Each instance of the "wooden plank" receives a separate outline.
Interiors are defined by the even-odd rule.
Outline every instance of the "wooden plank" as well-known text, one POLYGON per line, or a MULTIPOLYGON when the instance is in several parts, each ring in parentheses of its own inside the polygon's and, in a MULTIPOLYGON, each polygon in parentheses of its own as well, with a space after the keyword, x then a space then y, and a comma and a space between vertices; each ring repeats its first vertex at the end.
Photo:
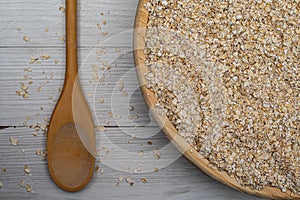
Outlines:
MULTIPOLYGON (((101 163, 97 163, 104 172, 103 174, 98 171, 87 189, 75 194, 65 192, 57 188, 50 178, 48 174, 46 161, 43 161, 41 156, 34 155, 37 149, 43 149, 45 145, 45 136, 39 131, 37 137, 32 136, 32 130, 24 127, 0 130, 0 168, 6 167, 8 172, 0 172, 0 181, 4 184, 0 191, 1 198, 7 199, 16 198, 51 199, 70 199, 120 199, 121 197, 127 199, 148 199, 152 198, 175 199, 242 199, 252 200, 259 199, 233 190, 218 183, 200 172, 178 153, 174 148, 164 151, 163 149, 169 142, 161 132, 152 137, 141 139, 138 135, 146 129, 140 128, 131 128, 130 133, 137 136, 135 139, 130 139, 127 134, 118 128, 110 128, 103 133, 97 133, 97 138, 98 148, 109 147, 112 141, 118 148, 110 149, 110 152, 101 163), (130 186, 126 181, 122 181, 119 186, 115 186, 120 176, 133 179, 134 185, 130 186), (33 193, 27 192, 25 188, 19 186, 18 183, 22 180, 31 185, 33 193), (10 136, 19 139, 19 146, 14 146, 10 145, 9 140, 10 136), (152 152, 158 149, 162 152, 159 160, 155 159, 152 152), (23 168, 26 163, 31 170, 31 175, 25 174, 23 168), (145 171, 150 166, 159 168, 159 172, 145 171), (133 173, 133 168, 141 168, 140 173, 133 173), (144 177, 147 179, 148 183, 143 183, 139 180, 144 177), (128 163, 131 163, 131 169, 127 173, 128 163), (150 139, 154 143, 151 145, 146 144, 150 139), (110 138, 110 142, 104 139, 105 135, 110 138), (143 157, 138 153, 142 150, 144 150, 143 157), (127 151, 127 154, 121 154, 121 150, 127 151), (159 163, 165 163, 161 168, 159 163), (129 138, 132 142, 128 143, 129 138), (132 156, 133 152, 137 153, 132 156), (170 159, 174 161, 169 162, 170 159)), ((147 128, 150 130, 154 128, 147 128)))
MULTIPOLYGON (((27 46, 35 46, 44 47, 55 46, 64 47, 64 42, 60 41, 60 37, 65 35, 65 16, 59 9, 60 7, 64 7, 64 1, 58 0, 53 0, 49 1, 39 0, 24 1, 20 0, 2 0, 0 3, 0 27, 4 27, 0 29, 0 46, 10 47, 27 46), (24 36, 29 36, 30 42, 26 43, 23 39, 24 36), (48 28, 49 32, 45 32, 46 28, 48 28)), ((99 44, 110 37, 133 28, 133 24, 137 2, 136 0, 105 0, 81 1, 78 1, 78 24, 79 46, 94 46, 99 44), (101 24, 102 30, 98 29, 97 24, 101 24), (103 35, 102 32, 108 32, 108 35, 103 35), (103 25, 103 20, 106 20, 107 24, 103 25)), ((123 40, 124 44, 128 41, 123 40)))
MULTIPOLYGON (((18 49, 10 48, 0 49, 0 70, 1 74, 0 79, 1 83, 0 90, 1 95, 0 99, 1 113, 1 126, 22 126, 27 115, 31 118, 30 123, 34 124, 38 123, 42 123, 45 118, 49 119, 56 102, 60 94, 59 89, 63 86, 65 58, 64 57, 64 49, 57 49, 49 48, 45 49, 31 48, 24 48, 18 49), (25 99, 21 96, 16 95, 16 91, 21 90, 21 82, 28 86, 29 98, 25 99), (36 63, 29 64, 31 56, 39 59, 36 63), (42 60, 40 56, 45 54, 50 55, 50 59, 46 60, 42 60), (24 68, 29 68, 33 71, 31 72, 24 72, 24 68), (59 60, 59 64, 55 64, 54 60, 59 60), (27 73, 27 80, 22 80, 27 73), (29 81, 32 81, 32 85, 29 85, 29 81), (42 91, 37 91, 40 87, 42 91)), ((100 47, 95 49, 91 48, 83 48, 79 49, 80 76, 84 91, 94 115, 98 125, 105 125, 114 126, 118 125, 129 126, 145 126, 150 120, 148 110, 144 103, 139 87, 134 67, 131 49, 130 47, 120 47, 121 52, 114 47, 106 48, 106 54, 100 55, 96 52, 100 47), (105 61, 111 64, 111 70, 107 71, 100 69, 105 61), (120 93, 118 81, 124 81, 124 91, 129 94, 125 97, 122 90, 120 93), (115 115, 115 119, 110 119, 108 112, 112 110, 115 115), (129 112, 129 106, 134 106, 134 110, 129 112), (100 97, 104 99, 104 103, 99 102, 100 97), (94 69, 92 65, 99 65, 94 69), (135 118, 129 121, 128 117, 135 118), (127 54, 120 56, 122 52, 127 54), (104 123, 109 120, 110 124, 104 123), (105 81, 98 81, 105 78, 105 81), (103 115, 102 120, 99 115, 103 115), (122 119, 117 119, 119 115, 122 119)))

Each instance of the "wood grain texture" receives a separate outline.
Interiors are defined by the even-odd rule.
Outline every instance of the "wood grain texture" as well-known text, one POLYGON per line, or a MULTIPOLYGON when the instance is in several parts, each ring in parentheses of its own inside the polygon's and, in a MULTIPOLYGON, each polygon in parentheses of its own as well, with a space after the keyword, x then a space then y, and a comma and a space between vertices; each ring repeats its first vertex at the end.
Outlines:
MULTIPOLYGON (((65 35, 65 16, 63 12, 59 11, 59 7, 65 7, 64 1, 60 0, 29 0, 25 1, 21 0, 4 0, 0 2, 1 9, 0 18, 0 39, 0 46, 5 47, 22 47, 26 46, 42 48, 43 47, 60 47, 64 48, 65 44, 59 38, 65 35), (23 39, 24 36, 29 36, 31 40, 27 44, 23 39), (44 32, 46 28, 50 28, 48 32, 44 32)), ((78 2, 78 34, 79 38, 78 43, 78 47, 96 46, 104 41, 111 36, 115 35, 133 28, 135 12, 138 1, 134 0, 128 0, 120 3, 120 0, 89 0, 91 1, 82 0, 78 2), (98 22, 101 26, 103 30, 99 30, 97 26, 98 22), (107 25, 102 25, 103 20, 107 20, 107 25), (108 35, 103 35, 102 32, 108 32, 108 35)), ((127 40, 120 40, 119 45, 127 45, 127 40)))
POLYGON ((47 162, 34 153, 38 150, 44 149, 46 144, 46 137, 42 131, 37 131, 22 124, 26 121, 26 116, 30 117, 28 124, 44 123, 49 120, 63 85, 65 65, 65 43, 59 39, 65 32, 65 14, 59 11, 59 7, 64 6, 64 0, 0 0, 0 7, 0 122, 0 180, 3 185, 0 189, 0 199, 47 199, 85 199, 89 200, 102 199, 109 199, 113 200, 126 199, 134 200, 145 199, 184 200, 188 199, 211 200, 256 200, 260 198, 238 192, 215 181, 197 169, 181 156, 165 136, 150 116, 141 94, 135 73, 132 50, 133 36, 129 29, 133 29, 137 0, 78 0, 79 6, 78 14, 79 26, 78 42, 79 48, 79 71, 81 83, 94 117, 96 126, 105 126, 106 132, 96 131, 97 149, 101 150, 96 163, 100 168, 86 189, 76 194, 70 194, 60 189, 52 182, 47 169, 47 162), (33 83, 29 88, 29 98, 25 99, 16 95, 16 90, 20 90, 20 82, 29 83, 21 79, 25 74, 30 74, 22 70, 26 67, 33 68, 31 73, 33 83), (111 63, 112 69, 103 73, 98 69, 98 77, 106 76, 105 81, 95 81, 92 77, 92 64, 102 65, 102 60, 111 63), (52 57, 47 60, 39 59, 40 63, 29 64, 31 55, 38 58, 43 54, 48 54, 52 57), (118 89, 117 83, 120 79, 124 80, 124 88, 129 94, 125 98, 118 89), (134 183, 132 187, 124 180, 119 186, 115 186, 120 176, 132 179, 134 183), (30 184, 33 192, 27 192, 25 188, 17 184, 22 180, 30 184), (104 32, 109 32, 105 37, 97 27, 97 23, 101 24, 103 20, 107 20, 107 25, 102 27, 104 32), (163 149, 167 144, 158 161, 152 153, 157 149, 163 149), (12 146, 9 140, 12 136, 20 141, 18 146, 12 146), (99 55, 94 50, 101 50, 101 45, 106 46, 106 53, 99 55), (25 174, 23 168, 26 163, 31 170, 31 175, 25 174), (109 110, 122 117, 113 119, 109 114, 109 110), (143 168, 140 173, 134 174, 133 169, 139 167, 143 168), (30 42, 26 43, 22 38, 27 34, 30 38, 30 42), (158 172, 152 172, 148 166, 160 168, 158 172), (111 152, 106 157, 104 147, 108 148, 111 152), (148 183, 141 183, 142 176, 148 179, 148 183), (99 97, 104 97, 105 103, 98 103, 99 97), (138 115, 138 118, 130 119, 130 115, 138 115), (7 172, 1 172, 3 167, 7 168, 7 172), (152 141, 153 145, 148 145, 147 141, 152 141), (135 108, 129 111, 129 105, 135 108), (36 91, 40 86, 43 91, 36 91), (122 52, 115 51, 118 47, 122 52), (50 28, 47 33, 44 28, 50 28), (38 136, 32 136, 36 131, 38 136), (53 61, 59 60, 58 65, 53 61), (166 165, 171 160, 175 161, 166 165), (140 156, 142 149, 144 154, 140 156), (104 173, 99 172, 103 169, 104 173))
MULTIPOLYGON (((1 74, 0 79, 1 83, 0 92, 2 94, 0 98, 1 105, 1 126, 23 126, 26 116, 30 117, 29 124, 42 123, 45 118, 50 118, 53 109, 60 94, 59 89, 63 87, 64 72, 65 64, 65 50, 58 48, 50 48, 36 49, 22 48, 16 49, 12 48, 6 49, 0 48, 0 57, 4 56, 0 61, 1 74), (29 88, 29 97, 26 99, 16 95, 16 91, 20 89, 20 83, 27 83, 31 80, 26 81, 22 80, 24 74, 31 74, 33 83, 29 88), (43 54, 48 54, 52 57, 48 60, 41 60, 41 63, 29 64, 30 56, 39 57, 43 54), (31 67, 32 73, 26 73, 22 70, 26 67, 31 67), (60 60, 58 64, 53 63, 56 59, 60 60), (41 86, 41 92, 37 90, 41 86), (25 106, 30 104, 32 106, 25 106)), ((115 126, 119 125, 124 126, 144 126, 146 122, 150 120, 147 107, 144 106, 144 102, 139 89, 133 63, 133 57, 129 43, 128 47, 119 48, 124 52, 130 52, 122 56, 116 55, 114 47, 106 48, 107 53, 101 56, 101 60, 113 60, 111 63, 112 69, 109 71, 96 70, 99 78, 106 77, 104 82, 95 81, 92 77, 92 65, 97 64, 101 67, 101 63, 92 49, 88 48, 79 48, 79 72, 82 88, 86 97, 90 107, 93 111, 96 125, 106 125, 105 121, 110 120, 109 126, 115 126), (124 88, 129 94, 125 98, 117 87, 119 79, 124 81, 124 88), (123 117, 117 120, 112 119, 108 114, 112 109, 115 113, 123 117), (138 119, 129 120, 128 116, 133 114, 138 115, 138 119), (104 103, 98 103, 100 97, 104 97, 104 103), (133 111, 129 111, 129 105, 135 106, 133 111)))
POLYGON ((263 197, 273 199, 299 199, 300 196, 292 193, 288 191, 284 194, 279 188, 271 187, 266 187, 260 191, 241 186, 235 179, 230 177, 226 172, 222 172, 208 167, 209 161, 206 159, 200 157, 198 152, 190 145, 186 141, 183 137, 180 136, 175 128, 169 120, 165 117, 163 117, 156 111, 155 106, 158 102, 154 95, 152 91, 146 87, 145 75, 148 69, 145 65, 145 57, 144 52, 146 32, 148 20, 149 13, 144 6, 147 0, 140 0, 137 11, 135 22, 135 27, 136 29, 134 39, 135 47, 134 57, 138 75, 141 86, 142 93, 145 99, 147 104, 152 112, 154 117, 157 121, 163 128, 163 130, 167 136, 177 147, 184 155, 190 161, 197 167, 205 173, 222 183, 239 191, 246 192, 246 193, 263 197))
POLYGON ((99 156, 98 159, 102 158, 102 162, 96 162, 96 165, 100 167, 100 170, 95 172, 92 181, 87 188, 80 192, 75 194, 71 194, 63 191, 56 186, 52 181, 47 170, 47 163, 42 157, 35 154, 36 150, 45 149, 46 137, 41 130, 36 137, 32 135, 35 130, 21 127, 0 130, 0 168, 7 167, 7 172, 0 171, 0 180, 4 186, 0 190, 0 199, 63 199, 111 199, 116 200, 121 199, 151 199, 155 198, 171 200, 183 199, 218 200, 258 200, 258 198, 237 192, 215 181, 198 170, 177 152, 175 148, 171 148, 163 152, 159 160, 155 159, 152 152, 166 145, 170 142, 161 131, 151 137, 152 127, 145 129, 140 127, 136 128, 129 128, 128 132, 136 136, 134 140, 119 127, 109 128, 103 133, 98 131, 96 135, 97 141, 97 149, 101 149, 106 146, 112 152, 106 157, 99 156), (166 167, 160 168, 158 172, 146 171, 147 166, 152 163, 151 167, 156 167, 174 157, 178 157, 176 161, 166 167), (132 179, 135 185, 131 186, 124 180, 119 186, 115 186, 120 176, 132 179), (19 186, 18 183, 22 180, 31 185, 33 193, 27 192, 25 188, 19 186), (14 146, 10 145, 9 140, 10 136, 19 139, 19 146, 14 146), (128 154, 124 157, 121 153, 122 149, 131 152, 135 152, 137 156, 131 156, 128 154), (24 174, 23 168, 26 163, 31 170, 31 175, 24 174), (141 133, 146 130, 150 136, 146 139, 139 138, 141 133), (136 174, 132 172, 135 167, 141 167, 142 171, 136 174), (139 179, 145 177, 148 183, 141 183, 139 179), (142 149, 146 153, 142 156, 138 155, 142 149), (120 148, 111 148, 111 142, 120 148), (151 145, 146 144, 150 139, 154 143, 151 145), (130 171, 126 172, 128 167, 130 167, 130 171), (104 140, 106 136, 110 140, 104 140), (103 174, 99 171, 104 170, 103 174), (149 157, 146 155, 149 151, 149 157), (124 170, 117 170, 121 168, 124 170))

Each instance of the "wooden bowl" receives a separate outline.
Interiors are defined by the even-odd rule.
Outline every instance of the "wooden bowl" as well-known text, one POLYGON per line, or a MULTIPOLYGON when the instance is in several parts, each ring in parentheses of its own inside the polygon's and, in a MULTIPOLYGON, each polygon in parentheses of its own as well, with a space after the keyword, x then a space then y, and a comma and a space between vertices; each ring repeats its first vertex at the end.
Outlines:
POLYGON ((284 193, 278 188, 272 187, 265 187, 262 191, 254 190, 241 186, 235 179, 230 177, 226 172, 222 171, 215 170, 209 167, 208 168, 209 161, 201 156, 184 138, 179 135, 177 131, 173 125, 168 119, 163 117, 157 113, 154 107, 158 101, 154 96, 154 94, 151 90, 146 87, 146 82, 145 75, 147 72, 147 68, 145 65, 145 54, 144 54, 146 30, 147 26, 149 13, 144 6, 147 0, 140 0, 137 10, 135 22, 134 43, 134 57, 136 69, 142 92, 145 100, 150 109, 151 113, 166 135, 177 148, 190 161, 198 168, 211 177, 220 182, 230 187, 235 189, 249 194, 271 199, 300 199, 300 196, 292 193, 290 190, 284 193))

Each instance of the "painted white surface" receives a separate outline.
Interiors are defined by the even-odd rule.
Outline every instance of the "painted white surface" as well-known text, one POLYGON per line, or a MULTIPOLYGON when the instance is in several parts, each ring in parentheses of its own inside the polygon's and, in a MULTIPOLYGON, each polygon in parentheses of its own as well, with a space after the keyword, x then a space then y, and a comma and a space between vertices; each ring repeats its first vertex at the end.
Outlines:
POLYGON ((65 55, 64 42, 59 39, 64 33, 64 13, 59 11, 59 7, 64 6, 64 0, 0 0, 0 109, 0 126, 10 126, 0 131, 0 168, 7 168, 7 172, 0 171, 0 181, 4 185, 0 189, 0 199, 137 199, 201 199, 210 200, 237 199, 253 200, 257 198, 235 191, 218 183, 199 171, 176 151, 149 116, 148 110, 143 101, 134 72, 134 66, 132 52, 132 35, 130 31, 133 27, 137 0, 79 0, 78 13, 79 18, 78 26, 80 75, 84 90, 95 117, 95 122, 98 126, 105 125, 107 130, 103 133, 97 132, 97 145, 102 156, 97 157, 102 161, 97 163, 104 173, 97 172, 88 187, 82 191, 74 194, 64 192, 55 186, 48 174, 46 161, 34 153, 39 149, 44 149, 46 137, 41 131, 37 131, 37 137, 33 136, 34 130, 23 126, 27 116, 31 117, 28 124, 44 123, 50 116, 63 83, 65 55), (98 77, 106 77, 106 81, 98 82, 92 79, 92 63, 101 66, 102 61, 108 61, 112 67, 111 71, 103 74, 101 70, 97 70, 98 77), (21 80, 24 74, 30 74, 33 83, 29 88, 29 98, 25 99, 16 95, 16 91, 20 89, 20 83, 29 81, 21 80), (39 63, 29 64, 31 56, 38 57, 44 54, 48 54, 52 57, 39 63), (124 80, 124 88, 129 95, 124 97, 118 89, 118 80, 124 80), (115 186, 120 176, 132 179, 134 183, 133 187, 124 181, 115 186), (25 188, 18 185, 21 180, 30 183, 33 193, 27 192, 25 188), (19 146, 12 146, 9 141, 9 137, 16 137, 19 141, 19 146), (160 160, 155 159, 152 152, 159 148, 161 155, 160 160), (23 168, 26 163, 31 170, 31 175, 24 174, 23 168), (105 36, 97 29, 97 23, 101 24, 102 30, 109 33, 105 36), (106 54, 102 55, 96 52, 106 45, 106 54), (26 43, 23 39, 24 35, 30 37, 30 42, 26 43), (23 72, 24 67, 30 67, 32 72, 23 72), (109 149, 109 153, 104 156, 103 147, 109 149), (110 110, 116 115, 114 120, 109 115, 110 110), (159 172, 152 172, 153 167, 159 167, 159 172), (102 105, 98 101, 101 96, 105 101, 102 105), (148 180, 145 184, 139 180, 144 177, 148 180), (133 119, 128 119, 129 115, 139 115, 133 119), (103 20, 107 20, 107 26, 102 25, 103 20), (36 91, 39 87, 43 88, 41 92, 36 91), (129 106, 133 106, 134 110, 128 110, 129 106), (152 141, 152 146, 146 143, 152 141), (60 62, 55 64, 56 58, 60 62), (46 27, 49 31, 45 32, 46 27))

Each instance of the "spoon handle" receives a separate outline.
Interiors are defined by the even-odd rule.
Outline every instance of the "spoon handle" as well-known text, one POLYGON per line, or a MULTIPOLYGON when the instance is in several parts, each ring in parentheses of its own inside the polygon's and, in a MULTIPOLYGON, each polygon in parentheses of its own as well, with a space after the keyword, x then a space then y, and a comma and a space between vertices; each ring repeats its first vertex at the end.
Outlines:
POLYGON ((73 86, 78 74, 78 66, 77 45, 77 16, 77 0, 66 0, 66 66, 65 81, 65 85, 68 86, 73 86))

